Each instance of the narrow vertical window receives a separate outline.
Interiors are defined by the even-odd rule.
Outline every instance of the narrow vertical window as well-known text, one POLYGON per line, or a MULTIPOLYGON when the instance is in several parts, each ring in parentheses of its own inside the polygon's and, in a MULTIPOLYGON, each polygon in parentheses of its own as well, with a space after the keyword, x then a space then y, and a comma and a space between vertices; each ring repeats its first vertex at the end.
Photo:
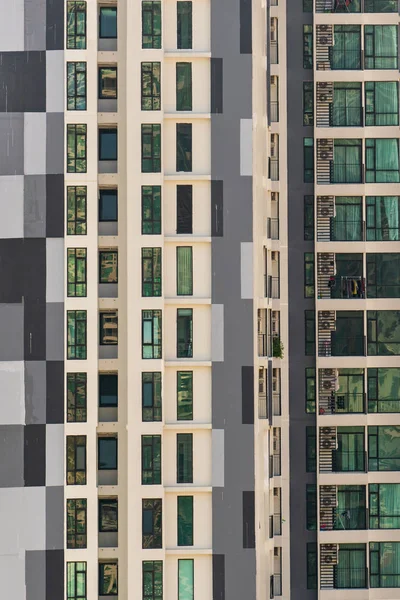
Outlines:
POLYGON ((82 436, 67 436, 67 485, 86 485, 86 436, 80 435, 82 436))
POLYGON ((142 561, 142 575, 143 589, 142 600, 163 600, 163 565, 162 561, 142 561))
POLYGON ((118 133, 116 128, 99 128, 99 161, 116 161, 118 157, 118 133))
POLYGON ((305 310, 305 354, 308 356, 314 356, 316 351, 315 326, 315 311, 311 310, 305 310))
POLYGON ((310 253, 304 253, 304 298, 314 298, 315 294, 315 285, 314 262, 314 252, 310 253))
POLYGON ((158 549, 162 548, 162 499, 142 499, 142 549, 158 549))
POLYGON ((143 435, 142 440, 142 485, 154 485, 161 484, 161 435, 143 435))
POLYGON ((67 422, 87 422, 87 373, 67 373, 67 422))
POLYGON ((177 172, 188 172, 192 171, 192 124, 186 123, 176 123, 176 168, 177 172))
POLYGON ((161 186, 142 186, 142 235, 156 235, 161 234, 161 186))
POLYGON ((177 483, 193 483, 193 434, 177 434, 177 483))
POLYGON ((177 280, 177 295, 185 295, 189 296, 193 295, 193 249, 190 245, 189 247, 178 246, 176 249, 176 258, 177 280))
POLYGON ((77 310, 67 311, 67 359, 84 360, 87 358, 87 311, 77 310))
POLYGON ((67 124, 67 173, 87 173, 87 124, 67 124))
POLYGON ((87 282, 86 278, 87 270, 87 252, 86 248, 67 248, 67 271, 68 275, 67 294, 68 297, 86 297, 87 293, 87 282))
POLYGON ((315 531, 317 527, 317 493, 315 484, 306 484, 306 492, 307 524, 307 530, 311 530, 315 531))
POLYGON ((161 124, 141 124, 141 141, 142 173, 161 172, 161 124))
POLYGON ((192 1, 187 1, 179 0, 177 3, 177 49, 192 49, 192 1))
POLYGON ((155 359, 162 358, 162 311, 158 310, 142 310, 142 359, 155 359))
POLYGON ((306 368, 305 371, 306 398, 306 413, 314 414, 316 411, 316 368, 306 368))
POLYGON ((118 499, 108 498, 99 498, 98 509, 99 521, 99 532, 103 533, 118 532, 118 499))
POLYGON ((159 49, 161 48, 161 2, 158 0, 153 0, 147 1, 148 0, 142 2, 142 48, 144 49, 148 48, 159 49))
POLYGON ((142 297, 160 297, 162 293, 162 279, 161 248, 142 248, 142 297))
POLYGON ((87 548, 87 499, 67 499, 67 549, 87 548))
POLYGON ((141 62, 141 106, 142 110, 161 110, 161 62, 141 62))
POLYGON ((86 62, 67 62, 67 110, 86 110, 86 62))
POLYGON ((87 235, 87 213, 86 209, 87 201, 87 186, 67 186, 67 235, 87 235))
POLYGON ((305 195, 304 198, 304 241, 314 241, 314 197, 311 195, 305 195))
POLYGON ((105 284, 112 283, 118 283, 118 250, 100 250, 99 253, 99 283, 105 284))
POLYGON ((314 183, 314 138, 304 138, 303 141, 304 147, 303 145, 304 167, 304 183, 314 183))
POLYGON ((100 7, 99 22, 99 39, 117 39, 117 7, 105 6, 100 7))
POLYGON ((67 49, 86 49, 86 1, 80 0, 67 0, 67 49))
POLYGON ((87 562, 67 562, 67 580, 66 584, 67 592, 67 600, 87 600, 87 589, 86 585, 87 581, 86 577, 87 567, 87 562))
POLYGON ((317 561, 318 561, 317 544, 315 543, 307 543, 307 589, 317 589, 318 576, 317 561))
POLYGON ((310 473, 316 473, 316 459, 317 455, 316 446, 316 428, 311 426, 306 428, 306 471, 310 473))
POLYGON ((177 358, 193 358, 193 309, 177 309, 177 358))
POLYGON ((192 198, 193 194, 193 189, 191 185, 177 185, 177 234, 193 234, 193 202, 192 198))
POLYGON ((118 407, 118 373, 99 373, 99 407, 103 408, 118 407))
POLYGON ((178 600, 194 600, 194 559, 178 559, 178 600))
POLYGON ((99 318, 99 334, 100 338, 99 341, 100 345, 118 345, 118 311, 100 311, 99 318))
POLYGON ((193 371, 177 371, 177 420, 193 420, 193 371))
POLYGON ((313 82, 303 82, 303 126, 314 126, 314 99, 313 82))
POLYGON ((177 532, 178 546, 193 546, 193 496, 177 496, 177 532))
POLYGON ((313 69, 313 25, 303 25, 303 69, 313 69))
POLYGON ((118 595, 118 564, 115 562, 109 562, 105 563, 101 562, 99 564, 99 596, 114 596, 118 595))
POLYGON ((192 63, 186 63, 180 62, 176 64, 176 111, 192 111, 192 63))
POLYGON ((161 372, 142 372, 142 421, 145 422, 161 421, 162 417, 162 383, 161 372))
POLYGON ((99 189, 99 222, 116 222, 118 219, 118 193, 117 189, 99 189))

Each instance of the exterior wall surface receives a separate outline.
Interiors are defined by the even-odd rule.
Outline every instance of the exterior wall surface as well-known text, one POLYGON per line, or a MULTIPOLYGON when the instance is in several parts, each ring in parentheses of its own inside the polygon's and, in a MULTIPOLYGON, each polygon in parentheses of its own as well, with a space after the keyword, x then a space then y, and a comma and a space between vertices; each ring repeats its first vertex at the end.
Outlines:
POLYGON ((64 387, 63 238, 64 234, 63 147, 63 90, 64 0, 1 0, 0 45, 0 203, 2 210, 0 229, 0 270, 2 283, 0 294, 0 510, 3 520, 0 548, 0 575, 2 582, 2 598, 11 597, 17 600, 61 600, 64 596, 64 446, 64 387))

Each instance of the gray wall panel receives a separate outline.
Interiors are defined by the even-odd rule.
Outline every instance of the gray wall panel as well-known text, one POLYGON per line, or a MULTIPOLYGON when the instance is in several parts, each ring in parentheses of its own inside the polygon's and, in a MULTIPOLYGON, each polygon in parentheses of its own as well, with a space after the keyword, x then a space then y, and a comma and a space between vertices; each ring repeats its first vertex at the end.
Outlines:
POLYGON ((46 141, 47 147, 47 174, 62 174, 64 171, 64 117, 63 113, 49 113, 47 116, 46 141))
POLYGON ((22 304, 0 304, 0 339, 4 341, 0 345, 0 361, 18 361, 23 360, 24 354, 24 308, 22 304))
POLYGON ((46 0, 24 0, 24 28, 25 50, 29 51, 36 50, 46 50, 46 0))
POLYGON ((46 485, 46 427, 43 423, 38 425, 26 425, 24 429, 24 479, 26 487, 37 487, 46 485))
POLYGON ((24 225, 24 176, 20 176, 0 177, 0 208, 2 216, 0 223, 0 236, 1 240, 8 238, 22 238, 24 225))
POLYGON ((46 423, 46 361, 25 361, 25 400, 26 424, 41 424, 46 423))
MULTIPOLYGON (((0 455, 2 458, 0 462, 0 488, 16 488, 24 485, 24 427, 16 425, 2 425, 0 428, 0 455)), ((2 493, 1 491, 0 498, 2 493)))
POLYGON ((19 113, 45 111, 46 107, 46 83, 45 79, 46 73, 46 54, 44 51, 16 52, 11 52, 7 51, 0 54, 0 112, 19 113))
POLYGON ((12 113, 0 114, 0 176, 6 175, 20 175, 24 174, 24 115, 21 113, 12 113))
POLYGON ((64 552, 61 550, 46 550, 46 598, 42 600, 64 600, 64 552))
POLYGON ((62 361, 64 358, 64 305, 61 303, 47 303, 46 308, 46 359, 49 361, 62 361))
POLYGON ((44 600, 46 593, 46 579, 45 575, 46 561, 46 555, 45 551, 28 551, 25 555, 25 573, 26 595, 26 600, 44 600))
POLYGON ((64 521, 64 489, 62 485, 59 487, 46 487, 46 547, 50 550, 54 550, 63 549, 64 541, 63 523, 64 521))
POLYGON ((25 400, 24 377, 24 364, 22 361, 16 362, 9 361, 0 363, 0 424, 11 425, 25 425, 25 400))
POLYGON ((43 175, 29 175, 24 177, 24 237, 38 238, 46 236, 46 177, 43 175))
POLYGON ((46 364, 46 422, 50 424, 64 423, 64 363, 61 361, 47 361, 46 364))
POLYGON ((47 11, 46 20, 46 34, 47 50, 62 50, 64 47, 64 2, 57 0, 46 0, 47 11))
POLYGON ((46 233, 47 237, 64 237, 64 176, 60 174, 58 175, 47 175, 46 180, 46 195, 48 199, 46 203, 46 233))
POLYGON ((8 0, 0 0, 0 13, 3 17, 0 21, 0 51, 24 51, 24 0, 14 0, 11 2, 8 0))
POLYGON ((303 196, 314 192, 313 184, 303 184, 303 136, 313 137, 313 128, 303 126, 302 90, 303 81, 312 80, 313 74, 312 70, 303 70, 302 40, 303 24, 312 23, 312 14, 303 12, 301 3, 291 0, 287 5, 287 70, 288 166, 288 251, 289 270, 288 274, 289 294, 289 401, 290 423, 289 435, 290 447, 290 496, 297 499, 290 506, 290 562, 291 600, 313 600, 317 598, 317 590, 307 590, 306 551, 306 542, 316 542, 316 533, 307 531, 306 526, 306 483, 315 483, 315 474, 306 473, 305 455, 306 439, 305 433, 307 425, 315 425, 315 416, 305 414, 305 368, 315 366, 315 358, 305 356, 304 310, 314 308, 314 302, 304 298, 304 278, 297 275, 304 271, 304 252, 313 252, 313 242, 304 242, 303 213, 303 196))

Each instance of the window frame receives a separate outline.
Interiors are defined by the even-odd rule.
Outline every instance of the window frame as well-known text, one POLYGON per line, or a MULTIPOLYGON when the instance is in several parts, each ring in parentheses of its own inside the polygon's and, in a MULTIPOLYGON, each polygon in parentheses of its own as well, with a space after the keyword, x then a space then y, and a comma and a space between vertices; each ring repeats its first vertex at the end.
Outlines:
POLYGON ((303 25, 303 69, 313 69, 313 25, 303 25))
POLYGON ((142 596, 143 600, 163 600, 163 560, 157 560, 149 561, 145 560, 147 561, 142 561, 142 596), (145 573, 151 573, 152 585, 152 590, 151 595, 146 594, 146 580, 145 573), (156 568, 154 567, 158 567, 157 572, 159 576, 161 587, 161 594, 156 594, 156 586, 159 585, 155 582, 156 576, 155 578, 156 568), (151 565, 153 568, 145 570, 145 565, 151 565))
POLYGON ((150 62, 146 61, 141 63, 141 111, 157 111, 161 110, 161 62, 157 61, 150 62), (149 78, 150 84, 145 86, 146 73, 149 78), (150 104, 148 108, 147 106, 146 100, 150 100, 150 104), (154 94, 154 90, 156 90, 158 85, 158 93, 154 94), (150 90, 150 94, 145 94, 146 90, 150 90), (158 78, 157 75, 157 68, 158 70, 158 78), (148 69, 147 74, 146 69, 148 69))
POLYGON ((118 67, 114 65, 98 65, 98 100, 118 100, 118 67), (104 80, 102 76, 102 72, 103 70, 111 71, 115 72, 115 80, 116 84, 115 89, 115 95, 109 96, 108 95, 104 96, 103 93, 104 87, 102 84, 104 80))
POLYGON ((163 545, 163 503, 162 499, 146 498, 142 498, 142 549, 162 549, 163 545), (145 532, 145 521, 144 517, 145 511, 151 511, 152 515, 151 532, 145 532))
POLYGON ((99 570, 98 576, 99 578, 99 597, 116 596, 118 595, 118 561, 114 561, 110 560, 106 561, 101 560, 98 564, 99 570), (104 570, 106 566, 116 566, 116 577, 115 584, 116 590, 108 593, 107 594, 104 588, 105 578, 105 574, 104 570))
POLYGON ((399 63, 398 58, 399 47, 398 46, 398 26, 390 24, 376 25, 365 24, 364 27, 364 70, 398 70, 399 63), (376 34, 377 28, 383 28, 385 27, 396 27, 397 36, 395 38, 397 42, 396 47, 396 53, 390 56, 388 55, 376 56, 376 34), (383 66, 383 61, 379 67, 376 61, 390 60, 388 59, 395 59, 395 63, 394 66, 383 66), (372 54, 368 54, 368 38, 371 38, 372 54), (374 66, 366 66, 371 63, 374 66))
POLYGON ((118 284, 118 249, 113 248, 109 249, 100 248, 98 254, 99 276, 99 284, 118 284), (113 261, 116 265, 115 270, 116 275, 115 276, 115 280, 111 281, 106 281, 103 273, 102 276, 102 269, 104 266, 103 262, 104 262, 104 255, 113 255, 113 261))
POLYGON ((117 533, 119 528, 118 498, 119 497, 110 498, 106 498, 100 497, 98 500, 98 533, 117 533), (104 525, 103 512, 104 506, 112 504, 116 505, 112 509, 116 511, 116 527, 110 528, 105 528, 104 525))
POLYGON ((67 123, 67 130, 66 140, 67 148, 67 173, 74 173, 78 174, 87 173, 87 124, 67 123), (83 145, 82 151, 84 149, 83 156, 78 157, 80 141, 80 139, 83 145), (72 139, 73 143, 72 154, 70 151, 70 141, 72 139))
POLYGON ((316 384, 316 367, 305 367, 305 383, 306 401, 305 412, 308 414, 315 414, 316 412, 317 391, 316 384), (309 381, 314 383, 310 384, 314 389, 313 394, 310 393, 309 381), (312 405, 314 405, 313 410, 312 405))
POLYGON ((315 310, 305 310, 305 356, 315 356, 316 352, 316 319, 315 310), (312 324, 312 337, 307 334, 311 333, 310 326, 312 324))
POLYGON ((305 252, 304 255, 304 298, 315 298, 315 252, 305 252), (308 272, 307 266, 310 265, 312 266, 311 272, 308 272), (306 288, 310 288, 309 290, 306 288))
POLYGON ((193 233, 193 185, 176 185, 176 233, 184 235, 191 234, 193 233), (191 209, 186 215, 182 213, 185 208, 191 209), (191 206, 185 207, 185 203, 191 206))
POLYGON ((314 204, 314 195, 304 195, 303 199, 304 201, 304 241, 314 241, 315 233, 315 227, 314 204), (312 217, 311 221, 311 225, 307 223, 311 220, 309 219, 310 215, 312 217))
MULTIPOLYGON (((180 559, 179 557, 178 562, 178 600, 194 600, 194 559, 190 558, 180 559), (186 589, 182 590, 181 591, 180 580, 181 582, 180 566, 183 562, 187 563, 191 563, 191 571, 192 575, 191 582, 192 586, 191 593, 191 597, 189 598, 188 594, 186 589)), ((185 579, 185 587, 187 587, 187 583, 185 579)))
POLYGON ((99 408, 118 408, 118 372, 103 372, 99 371, 98 382, 98 404, 99 408), (116 380, 116 402, 104 401, 100 399, 106 396, 102 395, 102 387, 103 389, 102 381, 109 377, 113 377, 114 381, 116 380))
POLYGON ((193 433, 178 433, 176 437, 176 478, 177 484, 193 484, 193 433), (185 459, 189 467, 187 477, 184 472, 186 468, 182 462, 185 462, 185 459), (186 448, 191 455, 188 457, 184 457, 186 448))
POLYGON ((67 390, 67 423, 78 422, 87 422, 87 372, 69 372, 66 374, 67 378, 66 388, 67 390), (77 400, 79 396, 78 387, 83 386, 83 403, 80 407, 77 400), (78 418, 79 410, 82 414, 82 418, 78 418))
POLYGON ((87 235, 87 186, 67 186, 67 235, 87 235), (82 203, 83 205, 84 218, 79 218, 79 212, 78 203, 82 203))
POLYGON ((141 45, 142 49, 162 49, 162 17, 161 2, 158 0, 144 0, 142 3, 142 12, 141 19, 142 23, 141 28, 141 34, 142 40, 141 45), (151 33, 144 33, 145 19, 145 15, 147 11, 151 15, 151 33), (158 16, 160 21, 160 34, 155 34, 155 21, 158 16), (145 37, 151 38, 148 43, 143 42, 145 37), (154 9, 157 8, 157 11, 154 9))
POLYGON ((143 185, 141 188, 141 216, 142 220, 141 225, 141 231, 142 235, 161 235, 162 231, 162 213, 161 190, 161 186, 151 186, 143 185), (154 206, 159 201, 159 219, 155 218, 156 211, 154 206), (152 214, 150 219, 145 218, 145 211, 148 210, 152 214), (150 199, 149 203, 149 207, 145 208, 145 199, 150 199), (145 224, 151 224, 151 231, 146 229, 145 224))
POLYGON ((162 421, 162 374, 159 370, 154 372, 142 372, 142 422, 158 422, 162 421), (151 396, 152 404, 150 408, 144 405, 145 394, 145 384, 151 384, 151 396), (151 419, 145 417, 145 410, 151 412, 151 419), (160 391, 159 400, 157 397, 157 384, 159 384, 159 393, 160 391), (149 381, 145 381, 147 375, 149 381))
POLYGON ((316 473, 317 469, 317 432, 315 426, 306 426, 306 473, 316 473))
POLYGON ((308 531, 317 531, 317 503, 318 505, 317 496, 317 488, 316 484, 306 484, 306 527, 308 531))
POLYGON ((99 222, 118 222, 118 188, 99 188, 99 222), (104 210, 102 205, 104 196, 107 196, 107 192, 110 197, 112 192, 115 196, 116 202, 116 218, 112 220, 108 219, 107 220, 103 218, 103 214, 104 210))
POLYGON ((178 308, 177 311, 176 341, 177 345, 176 350, 177 354, 177 358, 193 358, 193 346, 194 312, 192 308, 178 308), (187 324, 190 324, 190 333, 188 341, 180 341, 179 334, 180 326, 179 328, 180 323, 186 323, 185 330, 188 329, 187 324), (185 344, 186 350, 184 353, 180 348, 181 344, 185 344))
POLYGON ((106 127, 102 126, 98 128, 98 162, 118 162, 118 127, 106 127), (111 157, 107 157, 103 158, 102 139, 102 135, 115 135, 115 156, 111 157))
POLYGON ((118 334, 118 329, 119 325, 118 320, 118 310, 99 310, 99 346, 118 346, 119 339, 118 334), (108 335, 107 330, 112 330, 108 335), (111 333, 115 329, 117 333, 111 333), (110 321, 107 324, 107 319, 110 321), (110 340, 106 340, 107 337, 110 340))
POLYGON ((141 294, 143 298, 152 297, 162 297, 162 247, 142 247, 141 252, 141 294), (145 274, 148 269, 146 265, 149 265, 149 269, 151 272, 151 277, 148 281, 145 274))
POLYGON ((86 50, 87 44, 87 8, 86 1, 80 0, 67 0, 66 31, 66 49, 69 50, 86 50), (79 14, 83 14, 84 30, 84 34, 79 34, 77 25, 78 23, 77 15, 79 14), (73 24, 74 33, 70 35, 68 32, 70 21, 68 17, 74 13, 73 24), (80 45, 77 45, 77 39, 81 37, 84 44, 80 45), (69 9, 74 5, 74 11, 69 9))
POLYGON ((67 360, 87 360, 87 310, 67 310, 67 360), (77 341, 80 336, 84 336, 84 343, 78 343, 77 341), (70 337, 70 323, 72 327, 73 322, 73 339, 74 343, 72 343, 72 331, 70 337))
POLYGON ((66 435, 66 485, 87 485, 87 435, 66 435), (84 464, 82 468, 78 466, 78 462, 83 458, 84 464), (79 448, 83 448, 82 457, 78 457, 79 448), (69 455, 72 459, 70 469, 69 455))
POLYGON ((66 588, 67 600, 87 600, 87 561, 68 561, 66 565, 66 588), (80 586, 79 579, 78 575, 82 575, 84 592, 81 594, 78 593, 78 589, 80 586), (71 586, 75 592, 71 594, 69 591, 71 586), (78 565, 82 565, 82 566, 78 571, 78 565))
POLYGON ((141 436, 141 485, 161 485, 162 481, 162 435, 146 434, 141 436), (147 454, 146 449, 151 449, 147 451, 150 453, 149 468, 144 467, 147 460, 147 454))
MULTIPOLYGON (((314 85, 313 81, 303 81, 303 126, 314 126, 314 85), (308 98, 311 97, 311 110, 306 110, 306 98, 308 98)), ((303 5, 305 1, 303 0, 303 5)))
POLYGON ((177 547, 190 547, 194 545, 194 495, 177 495, 177 547), (188 508, 189 520, 186 520, 184 513, 188 508), (182 506, 187 502, 185 501, 189 501, 187 507, 182 506), (188 541, 190 543, 181 543, 184 537, 184 541, 188 541))
POLYGON ((87 297, 87 248, 81 248, 67 247, 67 297, 87 297), (80 272, 82 277, 82 281, 78 281, 80 272), (80 289, 82 293, 79 293, 80 289))
POLYGON ((118 11, 117 6, 104 5, 99 7, 99 39, 118 39, 118 11), (113 10, 111 11, 115 12, 115 28, 116 30, 115 35, 110 36, 102 34, 102 10, 113 10))
POLYGON ((98 436, 97 441, 97 471, 118 471, 118 436, 109 436, 105 435, 103 436, 98 436), (100 464, 100 460, 101 456, 100 447, 105 441, 107 444, 112 441, 115 445, 115 467, 105 467, 100 464))
POLYGON ((87 498, 70 498, 66 500, 66 535, 67 549, 87 549, 87 498), (77 513, 82 511, 84 517, 81 523, 84 529, 83 533, 78 532, 78 526, 79 522, 77 518, 77 513), (72 521, 74 525, 72 537, 71 536, 71 530, 70 525, 72 521), (78 536, 82 537, 82 541, 79 545, 77 541, 78 536))
POLYGON ((150 309, 152 310, 142 310, 142 359, 162 359, 162 311, 160 310, 150 309), (151 323, 151 343, 145 343, 145 332, 144 330, 146 321, 151 323), (156 326, 155 319, 157 316, 159 320, 159 343, 157 344, 154 343, 155 339, 155 328, 156 326), (149 348, 151 346, 151 352, 152 356, 149 357, 145 356, 145 349, 149 348), (146 318, 146 312, 149 316, 151 313, 151 318, 146 318))
POLYGON ((303 183, 314 183, 314 171, 315 167, 314 152, 314 137, 303 137, 303 183), (311 166, 308 164, 311 163, 311 166))
POLYGON ((76 111, 87 110, 87 63, 83 61, 75 61, 77 62, 68 61, 67 64, 66 92, 67 92, 67 110, 76 111), (78 73, 84 73, 84 87, 84 94, 78 94, 78 73), (77 107, 77 102, 80 98, 84 101, 82 107, 77 107), (69 84, 71 80, 72 82, 73 94, 69 94, 71 90, 69 84), (81 70, 78 70, 78 65, 80 66, 81 70), (82 65, 85 67, 82 69, 82 65))
POLYGON ((176 172, 181 173, 188 173, 193 172, 193 123, 176 123, 176 172))
POLYGON ((317 545, 314 541, 310 543, 307 543, 307 589, 318 589, 318 560, 317 545), (312 556, 315 564, 310 564, 310 557, 312 556))
POLYGON ((141 173, 161 173, 161 163, 162 157, 161 148, 162 140, 161 123, 141 123, 141 173), (150 154, 146 156, 144 151, 146 146, 145 141, 146 136, 148 136, 150 149, 150 154), (157 156, 155 151, 157 147, 155 141, 158 136, 159 138, 159 145, 158 143, 159 156, 157 156), (151 163, 149 169, 144 169, 145 161, 149 161, 151 163))
POLYGON ((193 400, 193 385, 194 379, 192 370, 188 371, 189 370, 178 370, 177 373, 177 421, 193 421, 194 417, 193 400), (182 405, 182 401, 179 397, 180 393, 185 393, 185 390, 180 390, 179 383, 180 385, 180 378, 182 378, 182 375, 187 376, 187 378, 190 382, 188 386, 186 391, 191 394, 191 398, 188 402, 190 406, 189 416, 184 410, 180 412, 180 407, 186 408, 182 405))
POLYGON ((177 50, 189 50, 193 49, 193 5, 192 1, 182 0, 178 0, 177 5, 177 50), (189 45, 186 46, 182 40, 182 31, 181 33, 182 25, 182 20, 185 15, 185 11, 180 11, 180 8, 184 5, 190 8, 189 15, 189 29, 190 35, 189 45))
POLYGON ((193 73, 192 62, 186 62, 177 62, 175 67, 176 75, 176 111, 193 111, 193 73), (184 103, 185 95, 179 87, 180 81, 182 80, 183 84, 188 83, 189 89, 187 93, 188 98, 190 95, 190 101, 186 104, 184 103), (182 69, 182 74, 178 73, 182 69), (188 77, 188 82, 186 81, 186 77, 188 77), (187 70, 187 73, 184 72, 187 70))
POLYGON ((176 282, 177 296, 193 296, 193 246, 176 246, 176 282), (187 293, 183 293, 182 290, 184 287, 183 283, 180 279, 180 271, 179 266, 180 258, 180 254, 182 254, 182 250, 189 250, 189 262, 190 266, 189 281, 188 289, 191 290, 187 293))

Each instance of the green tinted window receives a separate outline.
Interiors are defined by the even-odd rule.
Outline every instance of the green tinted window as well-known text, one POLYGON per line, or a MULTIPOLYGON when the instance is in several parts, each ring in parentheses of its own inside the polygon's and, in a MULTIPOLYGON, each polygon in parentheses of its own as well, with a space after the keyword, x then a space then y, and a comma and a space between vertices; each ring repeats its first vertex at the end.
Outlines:
POLYGON ((86 436, 67 436, 67 485, 86 485, 86 436))
POLYGON ((369 529, 400 529, 400 484, 394 483, 387 483, 383 484, 369 484, 369 529))
POLYGON ((158 549, 162 548, 162 499, 142 499, 142 549, 158 549))
POLYGON ((308 126, 313 126, 314 122, 314 99, 313 82, 303 82, 303 125, 308 126))
POLYGON ((87 173, 87 124, 67 124, 67 173, 87 173))
POLYGON ((313 69, 313 25, 303 25, 303 69, 313 69))
POLYGON ((87 499, 67 499, 67 549, 74 549, 78 548, 82 549, 87 547, 87 499))
POLYGON ((142 2, 142 49, 150 48, 161 49, 161 2, 158 0, 154 0, 146 1, 148 0, 142 2))
POLYGON ((142 574, 143 596, 143 600, 163 600, 163 565, 162 561, 142 561, 142 574))
POLYGON ((306 484, 306 498, 307 520, 307 530, 316 530, 317 526, 317 493, 315 484, 306 484))
POLYGON ((100 562, 99 565, 99 596, 114 596, 118 594, 118 566, 116 562, 110 562, 106 563, 100 562))
POLYGON ((159 310, 142 310, 142 359, 153 359, 162 358, 162 312, 159 310))
POLYGON ((178 0, 177 5, 177 49, 192 49, 192 1, 178 0))
POLYGON ((192 124, 184 123, 176 123, 176 168, 177 172, 188 172, 192 171, 192 124))
POLYGON ((160 110, 161 108, 161 62, 141 62, 141 106, 142 110, 160 110))
POLYGON ((141 124, 141 139, 142 173, 161 172, 161 124, 141 124))
POLYGON ((68 275, 67 296, 70 297, 86 297, 87 293, 86 272, 87 274, 87 253, 86 248, 67 248, 67 271, 68 275))
POLYGON ((365 57, 364 64, 364 69, 397 69, 398 65, 398 29, 397 25, 365 25, 364 30, 364 53, 365 57))
POLYGON ((192 63, 186 63, 180 62, 176 64, 176 111, 192 111, 192 63))
POLYGON ((161 421, 162 415, 162 383, 161 372, 142 372, 142 421, 146 422, 157 421, 161 421))
POLYGON ((177 483, 193 483, 193 434, 177 434, 177 483))
POLYGON ((161 234, 161 186, 142 186, 142 235, 154 235, 161 234))
POLYGON ((367 370, 368 384, 368 412, 377 412, 381 413, 400 412, 400 368, 379 368, 375 369, 371 368, 367 370))
POLYGON ((315 355, 316 350, 315 337, 315 311, 311 310, 305 310, 305 353, 307 356, 311 356, 315 355))
POLYGON ((177 309, 177 358, 193 358, 193 309, 177 309))
POLYGON ((118 283, 118 251, 107 251, 103 250, 99 252, 99 283, 118 283))
POLYGON ((307 543, 307 589, 317 589, 318 577, 318 562, 317 543, 307 543))
POLYGON ((152 485, 161 484, 161 435, 146 435, 142 437, 142 485, 152 485))
POLYGON ((67 186, 67 235, 86 235, 87 231, 87 215, 86 211, 87 193, 87 186, 67 186))
POLYGON ((304 198, 304 241, 314 241, 314 197, 310 195, 306 195, 304 198))
POLYGON ((307 472, 316 472, 316 427, 306 427, 306 468, 307 472))
POLYGON ((399 442, 400 434, 400 426, 370 426, 368 429, 368 469, 371 471, 400 471, 400 446, 399 442))
POLYGON ((86 1, 80 0, 67 0, 67 49, 86 49, 86 1))
POLYGON ((86 62, 67 62, 67 110, 86 110, 86 62))
POLYGON ((142 297, 160 297, 162 292, 161 273, 161 248, 142 248, 142 297))
POLYGON ((369 544, 370 552, 370 588, 400 588, 400 542, 372 542, 369 544))
POLYGON ((99 67, 99 99, 117 99, 117 67, 106 67, 102 66, 104 67, 99 67))
POLYGON ((193 371, 177 371, 177 420, 193 420, 193 371))
POLYGON ((85 361, 87 352, 87 311, 77 310, 70 311, 67 311, 67 359, 81 359, 85 361))
POLYGON ((86 592, 87 594, 86 581, 86 576, 87 562, 67 562, 67 580, 66 584, 67 592, 67 600, 87 600, 86 592))
POLYGON ((177 532, 178 546, 193 546, 193 496, 177 496, 177 532))
POLYGON ((194 600, 194 559, 178 559, 178 600, 194 600))
POLYGON ((368 355, 373 356, 392 355, 400 355, 400 311, 389 310, 387 311, 367 311, 367 341, 368 355))
POLYGON ((189 247, 178 246, 176 249, 177 271, 177 295, 186 295, 188 296, 193 295, 193 249, 190 245, 189 247))
POLYGON ((87 418, 87 373, 67 373, 67 422, 86 422, 87 418))
POLYGON ((305 368, 306 386, 306 413, 316 413, 316 372, 315 368, 305 368))
POLYGON ((303 142, 305 143, 303 148, 304 152, 304 183, 313 183, 314 179, 314 138, 304 138, 303 142))
POLYGON ((314 298, 315 294, 315 286, 314 263, 314 253, 304 253, 304 294, 305 298, 314 298))

